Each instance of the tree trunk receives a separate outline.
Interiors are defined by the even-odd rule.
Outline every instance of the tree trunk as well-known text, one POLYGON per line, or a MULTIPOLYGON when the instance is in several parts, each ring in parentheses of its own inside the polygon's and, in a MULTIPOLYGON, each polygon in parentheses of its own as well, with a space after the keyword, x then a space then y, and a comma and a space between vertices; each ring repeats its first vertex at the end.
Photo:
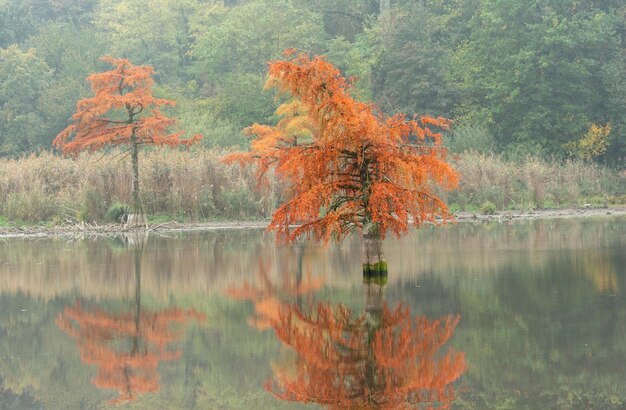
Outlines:
POLYGON ((145 216, 140 198, 138 154, 138 144, 134 133, 131 138, 131 153, 133 177, 132 191, 133 203, 133 214, 129 215, 128 221, 128 225, 135 226, 146 226, 145 216))
POLYGON ((382 240, 377 228, 365 233, 364 238, 364 247, 362 269, 363 267, 363 279, 364 283, 375 283, 381 285, 385 285, 387 281, 388 268, 382 245, 382 240))

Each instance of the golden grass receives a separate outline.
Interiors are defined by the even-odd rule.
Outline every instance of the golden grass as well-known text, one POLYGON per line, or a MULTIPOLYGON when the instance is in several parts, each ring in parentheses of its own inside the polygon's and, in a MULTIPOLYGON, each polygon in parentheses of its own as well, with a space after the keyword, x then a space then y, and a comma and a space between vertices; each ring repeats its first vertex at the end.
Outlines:
MULTIPOLYGON (((85 153, 76 159, 65 158, 46 152, 17 159, 0 159, 0 218, 12 222, 42 222, 61 223, 67 220, 104 221, 109 206, 116 202, 131 204, 131 170, 130 159, 118 154, 85 153)), ((241 170, 237 165, 227 165, 219 161, 225 152, 217 149, 182 151, 163 148, 147 150, 140 155, 141 194, 144 208, 149 215, 170 219, 190 221, 222 219, 258 219, 270 217, 280 199, 280 185, 274 180, 268 189, 258 190, 253 169, 241 170)), ((599 165, 580 161, 551 162, 531 157, 520 163, 506 160, 499 156, 466 152, 455 159, 454 164, 461 176, 460 189, 444 196, 448 203, 459 209, 478 209, 486 200, 495 203, 498 209, 575 206, 591 201, 595 205, 623 200, 626 196, 626 173, 619 173, 599 165)))

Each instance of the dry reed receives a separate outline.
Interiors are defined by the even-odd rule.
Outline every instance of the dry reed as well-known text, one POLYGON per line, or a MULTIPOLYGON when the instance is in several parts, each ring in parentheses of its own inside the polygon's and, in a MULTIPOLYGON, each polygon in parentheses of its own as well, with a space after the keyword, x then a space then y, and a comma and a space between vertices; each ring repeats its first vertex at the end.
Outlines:
MULTIPOLYGON (((129 159, 117 154, 84 154, 73 160, 44 152, 17 159, 0 159, 0 217, 12 222, 42 222, 61 223, 67 220, 103 221, 109 207, 116 202, 131 204, 131 172, 129 159)), ((190 151, 164 149, 145 150, 140 158, 141 191, 144 208, 149 215, 170 219, 190 221, 226 219, 260 219, 269 217, 280 199, 279 183, 272 182, 270 188, 258 191, 253 169, 242 170, 237 166, 219 162, 224 151, 199 149, 190 151)), ((520 163, 505 160, 498 156, 466 152, 455 159, 454 165, 461 175, 461 182, 458 190, 447 195, 447 202, 458 209, 476 209, 486 201, 494 202, 500 210, 558 206, 574 206, 590 201, 605 203, 616 199, 623 201, 626 188, 626 174, 613 171, 605 167, 580 161, 551 162, 531 157, 520 163)))

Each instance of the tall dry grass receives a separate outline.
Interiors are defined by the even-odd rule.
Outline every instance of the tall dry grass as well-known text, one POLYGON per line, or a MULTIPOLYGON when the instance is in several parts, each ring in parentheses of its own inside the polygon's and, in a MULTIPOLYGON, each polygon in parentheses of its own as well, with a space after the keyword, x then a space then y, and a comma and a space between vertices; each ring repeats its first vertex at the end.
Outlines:
POLYGON ((597 164, 579 160, 549 161, 535 157, 528 157, 522 161, 509 161, 498 155, 466 152, 454 159, 454 165, 461 177, 459 189, 448 195, 448 203, 463 209, 473 209, 488 201, 495 204, 499 210, 580 206, 585 203, 600 205, 615 202, 623 203, 626 192, 626 174, 597 164))
MULTIPOLYGON (((71 220, 104 221, 109 206, 116 202, 131 204, 131 160, 118 155, 84 154, 76 159, 63 158, 48 152, 17 159, 0 159, 0 214, 10 221, 38 222, 51 221, 56 223, 71 220)), ((254 170, 241 170, 238 166, 222 164, 219 159, 225 152, 214 150, 180 151, 164 148, 148 150, 140 154, 140 187, 143 206, 149 215, 163 214, 170 218, 184 220, 261 218, 269 217, 276 205, 278 192, 277 184, 273 184, 269 189, 257 190, 254 170)))
MULTIPOLYGON (((47 153, 17 159, 0 159, 0 217, 12 221, 60 223, 69 220, 103 221, 110 206, 117 202, 131 204, 131 160, 118 155, 84 154, 74 160, 47 153)), ((162 215, 168 219, 186 220, 233 219, 257 219, 269 217, 280 200, 280 185, 273 181, 269 189, 257 190, 254 169, 242 170, 237 166, 222 164, 219 159, 226 152, 214 149, 204 150, 181 151, 164 148, 147 150, 140 155, 141 194, 144 208, 149 215, 162 215)), ((561 206, 571 206, 593 201, 597 203, 611 202, 612 198, 626 198, 626 175, 601 166, 580 161, 552 162, 530 157, 520 163, 506 160, 499 156, 467 152, 454 159, 454 165, 461 175, 460 189, 447 195, 447 202, 457 209, 476 209, 486 201, 493 202, 500 209, 561 206)))

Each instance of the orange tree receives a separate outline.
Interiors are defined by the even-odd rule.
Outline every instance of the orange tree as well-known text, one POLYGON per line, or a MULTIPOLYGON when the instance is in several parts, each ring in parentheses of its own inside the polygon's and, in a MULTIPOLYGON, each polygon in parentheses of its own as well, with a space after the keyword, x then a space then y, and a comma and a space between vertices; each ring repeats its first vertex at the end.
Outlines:
POLYGON ((237 161, 243 165, 254 163, 258 166, 258 175, 261 180, 272 170, 287 183, 286 201, 274 213, 270 228, 277 231, 279 239, 288 243, 305 234, 326 242, 334 235, 337 239, 354 230, 362 231, 368 237, 383 238, 388 230, 398 235, 406 232, 411 221, 418 226, 426 221, 439 222, 452 218, 448 208, 432 189, 437 185, 449 190, 457 185, 457 173, 445 162, 446 152, 442 144, 442 132, 449 127, 449 120, 425 116, 408 119, 400 113, 386 119, 374 105, 356 101, 350 94, 351 85, 336 68, 319 56, 311 58, 305 53, 270 63, 268 85, 277 88, 280 94, 288 93, 293 98, 276 112, 283 118, 275 127, 256 124, 246 130, 253 137, 251 152, 232 154, 226 158, 227 162, 237 161))
POLYGON ((115 67, 109 71, 93 74, 87 78, 91 85, 94 96, 78 101, 76 113, 72 117, 73 123, 55 137, 53 144, 65 154, 76 155, 85 150, 97 150, 104 147, 129 146, 132 160, 133 180, 132 192, 134 212, 143 215, 139 192, 138 150, 140 145, 167 145, 172 146, 189 145, 201 139, 202 135, 196 135, 190 139, 180 140, 181 132, 169 133, 169 129, 175 124, 175 120, 164 116, 159 110, 160 106, 175 105, 175 101, 155 98, 152 94, 153 81, 152 77, 153 69, 148 66, 135 66, 126 59, 118 59, 104 56, 103 60, 115 67))

